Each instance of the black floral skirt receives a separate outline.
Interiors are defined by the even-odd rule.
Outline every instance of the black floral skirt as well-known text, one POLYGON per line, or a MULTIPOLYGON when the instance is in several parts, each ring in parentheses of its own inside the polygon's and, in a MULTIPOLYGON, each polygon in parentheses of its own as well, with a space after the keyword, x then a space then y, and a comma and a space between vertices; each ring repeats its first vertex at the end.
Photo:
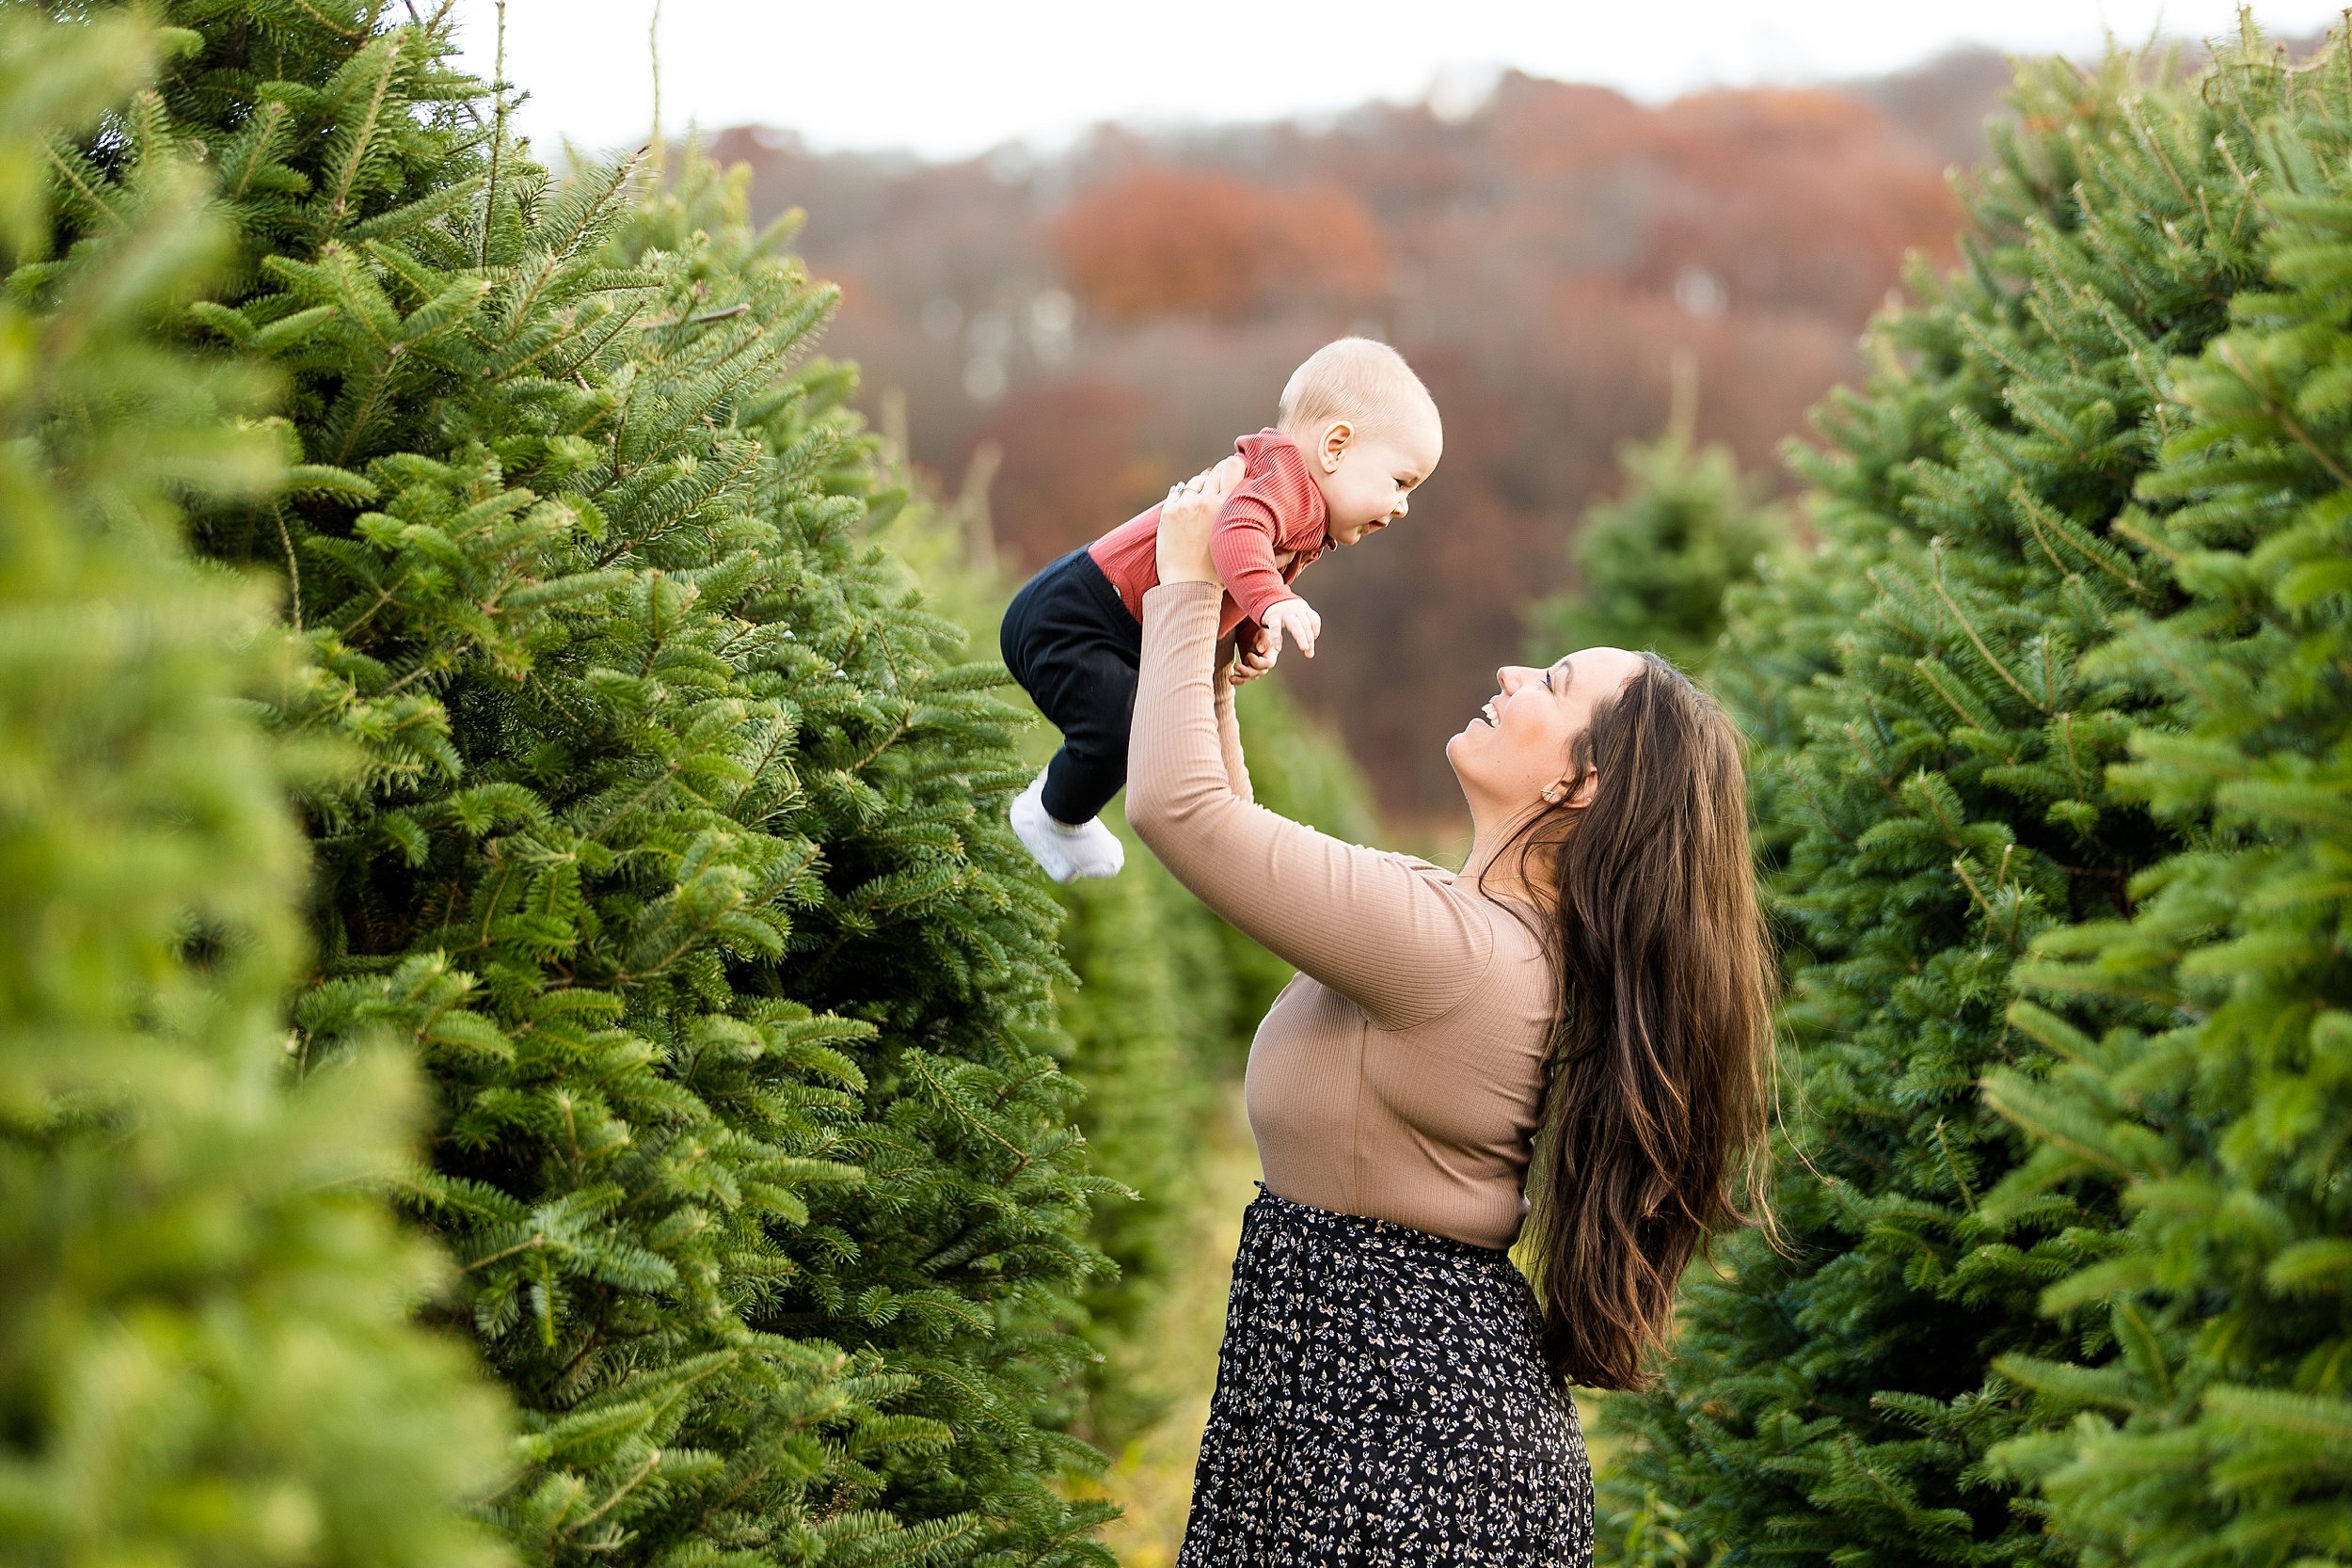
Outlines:
POLYGON ((1516 1568, 1581 1568, 1591 1561, 1593 1493, 1589 1465, 1574 1408, 1551 1385, 1539 1354, 1537 1308, 1529 1286, 1504 1252, 1281 1199, 1262 1187, 1245 1216, 1217 1378, 1177 1568, 1432 1568, 1454 1564, 1516 1568))

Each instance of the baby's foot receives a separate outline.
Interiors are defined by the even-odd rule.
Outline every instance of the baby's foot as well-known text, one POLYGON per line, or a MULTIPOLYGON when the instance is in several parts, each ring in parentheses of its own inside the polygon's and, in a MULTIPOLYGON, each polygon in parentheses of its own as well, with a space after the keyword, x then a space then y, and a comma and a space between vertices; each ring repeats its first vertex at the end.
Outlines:
POLYGON ((1053 823, 1057 833, 1063 836, 1063 848, 1077 878, 1107 878, 1117 875, 1124 866, 1124 847, 1122 842, 1097 817, 1074 829, 1053 823))
POLYGON ((1066 882, 1082 878, 1107 878, 1123 868, 1124 846, 1097 817, 1074 828, 1055 820, 1045 810, 1041 800, 1044 778, 1042 774, 1010 804, 1009 818, 1016 834, 1054 881, 1066 882))

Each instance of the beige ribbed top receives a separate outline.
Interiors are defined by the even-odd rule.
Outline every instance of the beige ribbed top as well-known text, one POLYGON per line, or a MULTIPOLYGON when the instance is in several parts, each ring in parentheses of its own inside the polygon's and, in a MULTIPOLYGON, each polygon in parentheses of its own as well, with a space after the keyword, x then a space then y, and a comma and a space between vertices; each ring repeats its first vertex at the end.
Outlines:
POLYGON ((1213 667, 1221 588, 1212 581, 1157 585, 1145 595, 1142 658, 1129 758, 1128 819, 1172 873, 1215 911, 1300 971, 1261 1023, 1248 1059, 1245 1098, 1269 1190, 1299 1203, 1387 1220, 1487 1247, 1509 1246, 1521 1227, 1521 1196, 1557 1000, 1553 972, 1534 932, 1504 905, 1429 862, 1346 844, 1253 804, 1232 714, 1232 687, 1213 667))

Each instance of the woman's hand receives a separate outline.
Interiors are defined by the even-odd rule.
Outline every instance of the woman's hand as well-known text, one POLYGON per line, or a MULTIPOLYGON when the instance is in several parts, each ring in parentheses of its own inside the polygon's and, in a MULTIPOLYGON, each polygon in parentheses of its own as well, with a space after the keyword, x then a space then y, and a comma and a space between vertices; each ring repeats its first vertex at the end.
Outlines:
POLYGON ((1211 529, 1225 498, 1244 474, 1244 460, 1236 453, 1211 468, 1171 488, 1162 507, 1156 539, 1157 576, 1160 582, 1217 582, 1219 578, 1209 551, 1211 529))
POLYGON ((1251 623, 1245 622, 1237 635, 1233 657, 1230 661, 1232 686, 1239 687, 1271 673, 1279 657, 1279 641, 1251 623))

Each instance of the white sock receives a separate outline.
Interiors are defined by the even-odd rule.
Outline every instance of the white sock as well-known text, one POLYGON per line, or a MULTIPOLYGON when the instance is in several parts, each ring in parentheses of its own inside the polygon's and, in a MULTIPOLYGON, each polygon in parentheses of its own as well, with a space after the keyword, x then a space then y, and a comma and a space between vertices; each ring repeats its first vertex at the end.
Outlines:
POLYGON ((1124 866, 1124 846, 1115 833, 1097 817, 1074 829, 1054 822, 1055 831, 1061 840, 1063 851, 1073 868, 1073 875, 1078 878, 1106 878, 1117 875, 1124 866))
POLYGON ((1009 815, 1013 831, 1054 881, 1066 882, 1082 878, 1103 878, 1115 875, 1123 867, 1124 848, 1118 837, 1097 818, 1074 827, 1056 821, 1044 809, 1041 799, 1044 777, 1041 773, 1011 804, 1009 815))

